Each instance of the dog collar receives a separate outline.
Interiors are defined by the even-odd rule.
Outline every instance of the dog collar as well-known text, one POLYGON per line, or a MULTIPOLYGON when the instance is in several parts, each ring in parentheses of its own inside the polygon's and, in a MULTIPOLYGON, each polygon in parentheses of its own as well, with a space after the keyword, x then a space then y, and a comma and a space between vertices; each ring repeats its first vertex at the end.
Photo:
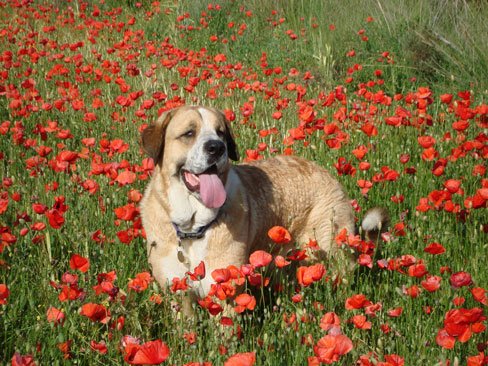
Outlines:
POLYGON ((208 224, 201 227, 195 232, 184 232, 179 229, 176 223, 172 222, 175 229, 178 241, 177 256, 179 261, 188 265, 189 261, 185 256, 183 252, 182 244, 182 240, 189 239, 198 239, 202 238, 205 234, 206 230, 216 222, 220 214, 220 210, 216 217, 208 224))
POLYGON ((179 229, 177 225, 178 224, 173 223, 173 225, 176 231, 177 236, 179 241, 186 239, 199 239, 203 237, 206 231, 217 219, 216 217, 214 220, 213 220, 208 224, 199 228, 196 232, 184 232, 179 229))

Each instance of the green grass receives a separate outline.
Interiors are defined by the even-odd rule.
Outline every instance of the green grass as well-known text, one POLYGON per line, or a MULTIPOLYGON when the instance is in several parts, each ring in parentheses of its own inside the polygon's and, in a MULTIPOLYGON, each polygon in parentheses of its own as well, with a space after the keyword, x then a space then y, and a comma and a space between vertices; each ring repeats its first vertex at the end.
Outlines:
POLYGON ((92 5, 58 2, 52 7, 36 2, 27 7, 0 4, 0 123, 5 123, 0 130, 0 198, 9 202, 0 219, 3 249, 0 254, 0 282, 11 290, 5 305, 0 305, 0 365, 10 365, 13 354, 32 355, 39 365, 122 365, 121 340, 125 334, 140 338, 141 343, 160 339, 171 349, 167 363, 179 365, 205 361, 220 366, 234 354, 255 351, 257 365, 307 364, 314 351, 304 340, 311 336, 313 346, 328 333, 318 326, 325 312, 335 312, 341 319, 341 332, 352 340, 353 350, 340 358, 338 364, 354 364, 362 354, 380 362, 393 353, 405 358, 405 364, 434 365, 448 359, 463 364, 487 344, 487 331, 475 334, 464 344, 457 340, 452 350, 437 345, 436 336, 457 295, 466 298, 462 308, 487 308, 474 299, 469 287, 488 288, 485 259, 488 255, 486 207, 472 208, 464 202, 488 185, 485 178, 473 175, 475 165, 485 166, 488 154, 486 116, 488 48, 486 37, 488 9, 485 2, 419 1, 316 1, 222 2, 219 9, 199 1, 159 2, 160 13, 150 2, 118 2, 107 0, 96 17, 92 5), (255 311, 233 316, 234 326, 224 327, 216 325, 221 316, 213 317, 197 305, 195 322, 178 319, 169 304, 180 295, 167 294, 159 305, 149 300, 153 294, 163 294, 154 281, 141 293, 128 289, 129 281, 149 268, 138 218, 132 221, 117 220, 114 209, 128 204, 131 190, 143 192, 148 180, 138 179, 122 186, 113 180, 126 168, 143 176, 143 156, 138 144, 141 125, 152 122, 159 110, 181 103, 212 105, 236 113, 233 125, 242 160, 263 141, 269 146, 260 154, 265 157, 291 151, 323 165, 340 181, 351 199, 357 199, 359 220, 370 206, 384 206, 390 211, 392 239, 373 254, 373 268, 359 267, 351 274, 347 285, 332 286, 337 269, 329 268, 324 278, 300 291, 302 302, 291 301, 298 284, 294 268, 273 273, 284 289, 277 293, 272 285, 253 293, 257 299, 255 311), (442 276, 440 289, 431 293, 421 288, 421 280, 395 270, 379 270, 376 260, 400 258, 406 254, 424 261, 430 275, 442 276), (457 215, 440 208, 423 213, 416 209, 420 199, 443 187, 447 179, 460 180, 464 195, 452 194, 452 201, 459 206, 457 215), (366 310, 345 310, 346 299, 362 293, 374 304, 380 303, 370 330, 358 330, 348 320, 366 310), (289 146, 283 142, 299 124, 301 109, 309 105, 317 114, 309 126, 336 124, 340 131, 328 136, 319 127, 289 146), (85 292, 80 299, 61 302, 52 283, 60 284, 66 271, 79 276, 78 287, 85 292), (64 225, 54 229, 44 214, 36 214, 31 204, 42 203, 50 209, 59 195, 65 197, 64 225), (95 295, 98 274, 114 271, 118 276, 113 285, 120 288, 114 302, 105 294, 95 295), (94 322, 80 314, 83 303, 104 304, 112 313, 109 324, 94 322), (438 157, 425 162, 417 138, 426 134, 435 138, 438 157), (78 153, 78 159, 65 172, 51 169, 57 155, 66 150, 78 153), (475 285, 453 289, 449 282, 450 274, 460 271, 469 272, 475 285), (470 90, 472 116, 455 114, 462 98, 456 93, 470 90), (110 153, 102 149, 103 139, 125 141, 128 151, 110 153), (74 253, 90 259, 90 267, 86 273, 69 268, 74 253), (425 110, 419 110, 415 97, 421 87, 429 87, 433 93, 425 110), (371 169, 362 171, 352 150, 364 144, 371 169), (157 91, 168 96, 142 115, 135 113, 157 91), (335 165, 342 156, 356 168, 356 175, 338 175, 335 165), (51 306, 66 313, 65 324, 55 326, 46 316, 51 306), (385 121, 402 108, 410 114, 399 127, 390 126, 385 121), (55 120, 60 130, 69 130, 73 137, 65 139, 57 136, 59 131, 38 133, 55 120), (442 243, 447 252, 438 256, 423 251, 432 242, 442 243), (122 106, 117 98, 137 91, 140 95, 131 106, 122 106), (394 182, 379 179, 385 166, 401 174, 394 182), (346 99, 326 105, 326 99, 341 86, 346 99), (136 235, 128 245, 121 242, 116 233, 132 229, 136 235), (443 175, 435 176, 431 170, 440 159, 448 159, 443 175), (70 356, 66 361, 56 345, 71 340, 70 356), (106 342, 107 354, 90 350, 90 341, 106 342), (466 118, 471 125, 461 133, 454 130, 452 123, 466 118), (403 288, 417 285, 421 291, 417 298, 403 295, 403 288), (92 195, 81 184, 92 178, 100 188, 92 195), (362 194, 357 180, 375 182, 368 193, 362 194), (369 136, 360 130, 365 123, 376 126, 378 134, 369 136), (240 110, 251 99, 254 111, 245 119, 240 110), (405 223, 405 236, 395 236, 394 224, 405 223), (403 313, 397 318, 387 317, 388 310, 403 307, 403 313), (191 76, 201 78, 192 91, 185 89, 191 76), (440 100, 441 94, 452 94, 454 103, 449 106, 440 100), (259 138, 259 131, 274 127, 278 133, 259 138), (196 333, 196 342, 190 345, 182 336, 186 333, 196 333), (343 139, 341 148, 331 148, 326 140, 343 139), (296 314, 298 322, 289 326, 282 318, 296 314), (53 149, 46 157, 39 154, 41 144, 53 149), (431 116, 432 123, 415 123, 424 114, 431 116), (105 238, 101 243, 91 238, 98 229, 105 238), (97 164, 105 163, 102 174, 91 174, 97 164), (47 224, 39 233, 30 227, 37 222, 47 224), (81 139, 94 137, 95 146, 85 146, 81 139), (84 107, 75 111, 72 101, 83 100, 84 107), (403 203, 393 203, 389 197, 404 195, 403 203), (390 99, 401 93, 404 99, 381 100, 381 92, 390 99), (283 117, 276 121, 271 115, 280 108, 283 117), (401 164, 400 155, 410 154, 410 162, 401 164), (91 105, 96 97, 104 103, 99 109, 91 105), (86 113, 95 113, 97 120, 86 122, 86 113), (114 322, 124 317, 124 328, 118 329, 114 322), (299 97, 292 83, 307 92, 299 97), (385 334, 380 326, 387 323, 392 331, 385 334), (350 75, 347 71, 356 64, 362 67, 350 75), (55 181, 59 187, 54 191, 45 189, 55 181), (406 167, 415 167, 415 174, 405 174, 406 167), (22 101, 22 108, 12 108, 15 100, 22 101), (64 73, 46 77, 59 67, 64 73), (300 71, 297 76, 288 75, 292 67, 300 71), (49 103, 55 107, 44 111, 42 103, 49 103), (433 308, 429 315, 424 312, 425 305, 433 308), (64 108, 57 109, 58 100, 64 101, 64 108), (214 61, 222 53, 226 61, 214 61), (281 73, 266 73, 280 67, 281 73), (308 71, 313 78, 302 80, 308 71), (33 161, 38 168, 27 169, 33 161), (6 243, 12 234, 16 241, 6 243), (453 272, 440 272, 446 266, 453 272), (354 49, 356 56, 345 56, 354 49), (120 90, 124 82, 130 89, 120 90), (442 141, 448 132, 452 138, 442 141))

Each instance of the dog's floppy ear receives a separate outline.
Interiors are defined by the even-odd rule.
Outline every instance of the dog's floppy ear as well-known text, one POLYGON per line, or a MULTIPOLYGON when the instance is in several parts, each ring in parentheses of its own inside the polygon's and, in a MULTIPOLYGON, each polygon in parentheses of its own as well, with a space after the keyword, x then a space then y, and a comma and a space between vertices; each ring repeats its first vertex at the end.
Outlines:
POLYGON ((160 117, 153 123, 144 130, 141 135, 140 144, 143 151, 153 159, 155 164, 161 159, 163 153, 164 147, 165 132, 168 125, 170 121, 173 117, 175 113, 176 109, 172 109, 162 113, 160 117))
POLYGON ((231 126, 231 122, 227 119, 225 113, 219 110, 219 112, 225 123, 226 131, 225 130, 225 135, 228 153, 229 158, 234 161, 238 161, 239 159, 239 154, 237 146, 234 139, 234 134, 231 126))

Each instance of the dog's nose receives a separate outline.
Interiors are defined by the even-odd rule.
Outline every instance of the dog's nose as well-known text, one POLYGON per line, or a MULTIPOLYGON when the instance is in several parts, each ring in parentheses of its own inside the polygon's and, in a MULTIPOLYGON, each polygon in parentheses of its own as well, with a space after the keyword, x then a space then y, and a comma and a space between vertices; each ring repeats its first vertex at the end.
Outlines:
POLYGON ((224 142, 219 140, 212 140, 205 142, 204 147, 205 152, 210 156, 215 157, 213 158, 218 158, 224 154, 226 147, 224 142))

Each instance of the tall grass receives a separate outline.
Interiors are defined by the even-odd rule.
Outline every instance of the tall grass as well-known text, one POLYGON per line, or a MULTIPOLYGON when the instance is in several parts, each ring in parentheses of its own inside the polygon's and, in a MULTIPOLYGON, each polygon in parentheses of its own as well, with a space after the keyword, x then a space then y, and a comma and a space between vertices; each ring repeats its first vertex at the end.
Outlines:
POLYGON ((0 198, 9 204, 0 217, 2 242, 14 234, 16 242, 4 243, 0 258, 0 283, 9 286, 8 304, 0 305, 0 365, 10 365, 13 354, 32 355, 39 365, 122 365, 121 341, 125 334, 140 338, 141 343, 161 338, 170 348, 169 365, 208 361, 220 366, 234 354, 255 351, 257 365, 308 364, 318 340, 328 333, 318 326, 325 312, 335 312, 341 319, 341 331, 353 341, 354 349, 337 363, 353 365, 361 355, 368 355, 372 364, 386 362, 385 355, 398 354, 409 364, 465 364, 467 359, 481 352, 487 340, 486 331, 474 333, 467 343, 456 342, 452 350, 437 345, 436 337, 449 310, 460 308, 452 303, 457 296, 465 298, 464 308, 487 307, 474 299, 470 291, 475 285, 487 289, 486 259, 488 255, 486 205, 473 210, 467 198, 477 196, 487 182, 472 172, 477 165, 486 166, 486 111, 488 39, 488 5, 482 1, 283 1, 223 1, 219 4, 197 1, 123 2, 108 0, 96 6, 79 2, 31 5, 18 8, 12 2, 0 5, 0 48, 2 52, 0 95, 0 123, 11 121, 0 137, 0 198), (159 109, 173 106, 179 97, 186 104, 204 104, 232 110, 236 116, 233 125, 242 158, 248 157, 263 141, 268 145, 259 153, 264 157, 290 152, 310 159, 327 168, 343 185, 350 198, 357 200, 359 221, 368 207, 385 206, 391 212, 391 239, 373 253, 373 269, 359 266, 349 277, 349 284, 334 285, 335 269, 331 267, 322 280, 308 287, 298 286, 295 268, 274 273, 284 288, 278 293, 272 285, 253 292, 259 302, 255 311, 233 316, 233 326, 216 326, 217 320, 197 305, 193 323, 176 316, 170 305, 181 295, 163 292, 153 281, 144 292, 131 290, 127 283, 148 268, 144 239, 137 221, 118 219, 114 210, 128 204, 135 190, 142 192, 147 184, 138 138, 141 128, 156 117, 159 109), (407 275, 408 266, 395 270, 380 269, 377 260, 396 260, 408 254, 425 263, 430 275, 442 276, 441 289, 431 293, 421 287, 422 279, 407 275), (452 201, 460 206, 458 214, 445 211, 445 202, 427 213, 417 209, 418 202, 435 191, 444 191, 447 179, 459 180, 463 191, 452 194, 452 201), (348 319, 365 313, 365 309, 345 310, 345 300, 360 293, 383 308, 367 318, 372 324, 371 330, 357 329, 348 319), (67 209, 63 226, 54 229, 45 215, 34 212, 33 202, 52 207, 59 196, 64 196, 67 209), (61 302, 56 284, 61 284, 66 271, 79 276, 78 285, 85 293, 77 300, 61 302), (114 270, 118 273, 114 285, 121 289, 113 302, 106 294, 96 295, 97 275, 114 270), (105 325, 80 314, 82 305, 91 302, 105 305, 111 312, 111 321, 105 325), (310 106, 317 115, 304 139, 290 140, 290 129, 299 127, 302 108, 310 106), (471 90, 469 128, 458 132, 451 125, 460 119, 461 91, 471 90), (55 171, 48 162, 66 150, 78 153, 78 160, 66 171, 55 171), (460 271, 469 272, 475 284, 457 289, 450 285, 450 274, 460 271), (425 158, 417 137, 427 135, 436 139, 434 159, 425 158), (87 273, 70 267, 70 259, 75 253, 91 260, 87 273), (155 92, 165 93, 168 97, 138 116, 143 100, 152 100, 155 92), (63 325, 48 321, 47 312, 51 306, 67 314, 63 325), (356 169, 355 175, 339 174, 334 165, 342 157, 356 169), (74 136, 63 139, 57 132, 38 133, 52 121, 74 136), (362 145, 369 150, 363 160, 372 166, 362 171, 353 150, 362 145), (122 140, 129 145, 126 152, 108 152, 106 141, 122 140), (425 109, 419 107, 419 87, 429 87, 433 92, 425 109), (115 178, 126 169, 140 177, 130 184, 119 184, 115 178), (410 114, 397 128, 387 124, 385 120, 398 112, 410 114), (445 254, 431 255, 423 251, 433 241, 445 245, 445 254), (116 98, 140 91, 133 105, 122 106, 116 98), (108 349, 106 355, 90 349, 90 341, 105 342, 108 349), (448 162, 442 175, 434 175, 432 170, 442 157, 448 162), (135 234, 131 242, 125 245, 116 234, 124 230, 135 234), (316 121, 321 119, 324 125, 335 124, 339 130, 327 135, 316 121), (43 102, 54 104, 57 99, 64 100, 66 109, 43 108, 43 102), (400 173, 392 182, 381 177, 387 167, 400 173), (17 99, 34 108, 23 113, 10 102, 17 99), (100 189, 90 194, 82 183, 92 178, 100 189), (377 134, 366 135, 360 128, 369 123, 377 127, 377 134), (406 289, 416 285, 421 289, 419 297, 406 296, 406 289), (246 119, 240 109, 252 101, 254 112, 246 119), (185 89, 191 76, 201 78, 193 90, 185 89), (71 340, 70 352, 64 355, 57 345, 71 340), (375 182, 368 192, 361 192, 360 181, 375 182), (326 105, 328 95, 345 94, 344 104, 338 98, 326 105), (194 344, 186 341, 183 334, 194 332, 198 338, 194 344), (71 106, 74 99, 85 101, 83 109, 76 110, 71 106), (106 163, 103 174, 93 174, 95 164, 106 163), (403 308, 400 317, 388 316, 388 309, 403 308), (259 131, 275 127, 277 132, 260 138, 259 131), (45 157, 39 153, 41 144, 54 149, 45 157), (441 94, 453 94, 453 103, 442 103, 441 94), (38 159, 38 168, 27 170, 29 159, 38 159), (340 149, 326 141, 335 138, 343 140, 340 149), (97 80, 92 67, 110 78, 97 80), (84 121, 88 112, 96 113, 96 121, 84 121), (47 77, 56 67, 63 67, 63 73, 47 77), (45 223, 46 228, 35 231, 34 223, 45 223), (97 97, 104 103, 97 109, 92 104, 97 97), (44 52, 35 62, 27 55, 44 52), (90 136, 96 140, 93 146, 82 141, 90 136), (283 115, 278 121, 272 117, 279 108, 283 115), (399 160, 403 154, 411 155, 407 164, 399 160), (150 298, 155 294, 163 296, 160 304, 150 298), (307 90, 300 96, 291 84, 307 90), (126 320, 123 328, 115 324, 122 316, 126 320), (172 67, 163 66, 167 60, 177 60, 172 67), (404 196, 401 204, 391 201, 395 197, 404 196), (93 240, 98 229, 104 240, 93 240), (394 225, 405 223, 404 234, 394 225), (291 299, 299 291, 301 302, 291 299), (57 182, 57 191, 46 188, 57 182), (80 40, 82 47, 69 49, 80 40), (198 51, 201 63, 193 62, 198 51), (225 62, 214 58, 223 53, 225 62), (53 32, 43 28, 55 25, 53 32))

